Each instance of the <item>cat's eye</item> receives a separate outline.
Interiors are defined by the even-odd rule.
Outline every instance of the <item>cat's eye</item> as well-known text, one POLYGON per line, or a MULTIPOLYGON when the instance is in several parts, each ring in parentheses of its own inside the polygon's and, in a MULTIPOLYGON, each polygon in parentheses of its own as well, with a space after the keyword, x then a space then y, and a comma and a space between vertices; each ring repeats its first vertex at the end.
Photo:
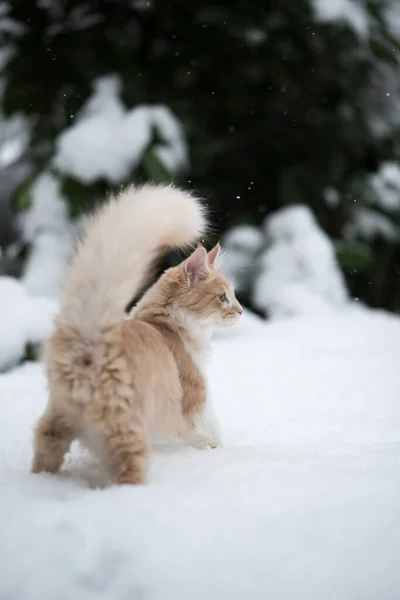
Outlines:
POLYGON ((225 293, 218 295, 219 300, 223 303, 227 302, 228 299, 226 294, 225 293))

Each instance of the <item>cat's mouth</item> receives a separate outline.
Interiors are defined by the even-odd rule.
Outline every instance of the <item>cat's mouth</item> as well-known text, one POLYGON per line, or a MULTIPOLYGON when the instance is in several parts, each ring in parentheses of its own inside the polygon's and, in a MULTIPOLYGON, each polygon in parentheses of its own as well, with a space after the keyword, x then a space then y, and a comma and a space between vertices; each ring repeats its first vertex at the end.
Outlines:
POLYGON ((227 326, 229 326, 233 325, 239 320, 240 316, 240 315, 238 312, 237 314, 226 317, 225 318, 223 321, 223 324, 227 326))

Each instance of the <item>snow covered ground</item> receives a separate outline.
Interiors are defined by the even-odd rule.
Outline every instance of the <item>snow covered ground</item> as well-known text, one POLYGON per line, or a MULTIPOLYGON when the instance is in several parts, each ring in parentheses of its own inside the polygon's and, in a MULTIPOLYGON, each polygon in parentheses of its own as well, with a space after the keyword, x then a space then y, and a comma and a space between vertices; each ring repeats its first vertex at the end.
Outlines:
POLYGON ((201 452, 186 447, 160 446, 154 453, 147 487, 101 487, 102 477, 92 459, 75 448, 60 476, 29 475, 32 425, 44 406, 46 396, 44 374, 39 366, 31 363, 0 377, 0 600, 86 600, 93 599, 132 600, 233 600, 237 599, 302 600, 398 600, 400 592, 400 318, 353 306, 334 316, 310 317, 265 324, 247 315, 236 329, 218 337, 210 370, 211 386, 225 436, 225 448, 201 452))

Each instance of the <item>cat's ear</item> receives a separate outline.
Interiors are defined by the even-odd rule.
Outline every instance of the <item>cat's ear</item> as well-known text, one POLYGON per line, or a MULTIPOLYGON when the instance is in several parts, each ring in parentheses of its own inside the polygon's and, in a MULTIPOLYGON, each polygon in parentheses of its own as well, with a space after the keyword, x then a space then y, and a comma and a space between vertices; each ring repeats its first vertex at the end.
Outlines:
POLYGON ((208 262, 211 268, 213 268, 216 260, 218 257, 220 253, 221 248, 219 243, 217 243, 208 253, 208 262))
POLYGON ((206 279, 210 269, 209 268, 207 253, 203 246, 199 245, 197 248, 187 260, 184 265, 185 275, 188 281, 192 284, 200 283, 206 279))

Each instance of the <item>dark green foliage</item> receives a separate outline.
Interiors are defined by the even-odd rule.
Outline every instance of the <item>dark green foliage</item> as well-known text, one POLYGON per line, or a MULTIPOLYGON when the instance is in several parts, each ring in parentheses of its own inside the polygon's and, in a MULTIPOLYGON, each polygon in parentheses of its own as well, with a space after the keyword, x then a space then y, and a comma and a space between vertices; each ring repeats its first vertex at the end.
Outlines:
MULTIPOLYGON (((353 205, 348 193, 354 181, 363 179, 386 159, 395 160, 398 143, 395 134, 377 139, 370 131, 367 93, 376 66, 382 63, 397 65, 400 45, 383 20, 384 2, 367 2, 371 23, 369 40, 362 40, 346 23, 317 23, 308 0, 257 0, 200 2, 196 0, 133 2, 122 0, 59 0, 45 3, 12 0, 11 16, 26 26, 25 34, 14 40, 17 52, 6 68, 7 83, 3 109, 9 114, 20 110, 35 117, 35 126, 30 153, 41 157, 36 170, 43 169, 43 147, 48 160, 53 155, 55 137, 70 124, 91 91, 91 82, 98 76, 116 72, 123 82, 123 99, 128 107, 143 103, 166 103, 183 123, 190 148, 191 173, 179 182, 195 187, 208 198, 221 233, 233 220, 245 219, 258 223, 270 212, 287 203, 302 202, 311 206, 324 229, 336 240, 340 240, 353 205), (338 206, 328 206, 323 199, 323 191, 328 185, 340 191, 338 206)), ((382 240, 365 248, 341 244, 338 256, 354 294, 377 306, 399 310, 399 247, 382 240)), ((62 190, 71 203, 71 215, 76 215, 110 190, 109 182, 99 181, 89 187, 71 179, 63 179, 62 190)), ((138 169, 131 175, 137 179, 170 179, 149 147, 138 169)), ((22 191, 17 204, 26 203, 22 191)))

